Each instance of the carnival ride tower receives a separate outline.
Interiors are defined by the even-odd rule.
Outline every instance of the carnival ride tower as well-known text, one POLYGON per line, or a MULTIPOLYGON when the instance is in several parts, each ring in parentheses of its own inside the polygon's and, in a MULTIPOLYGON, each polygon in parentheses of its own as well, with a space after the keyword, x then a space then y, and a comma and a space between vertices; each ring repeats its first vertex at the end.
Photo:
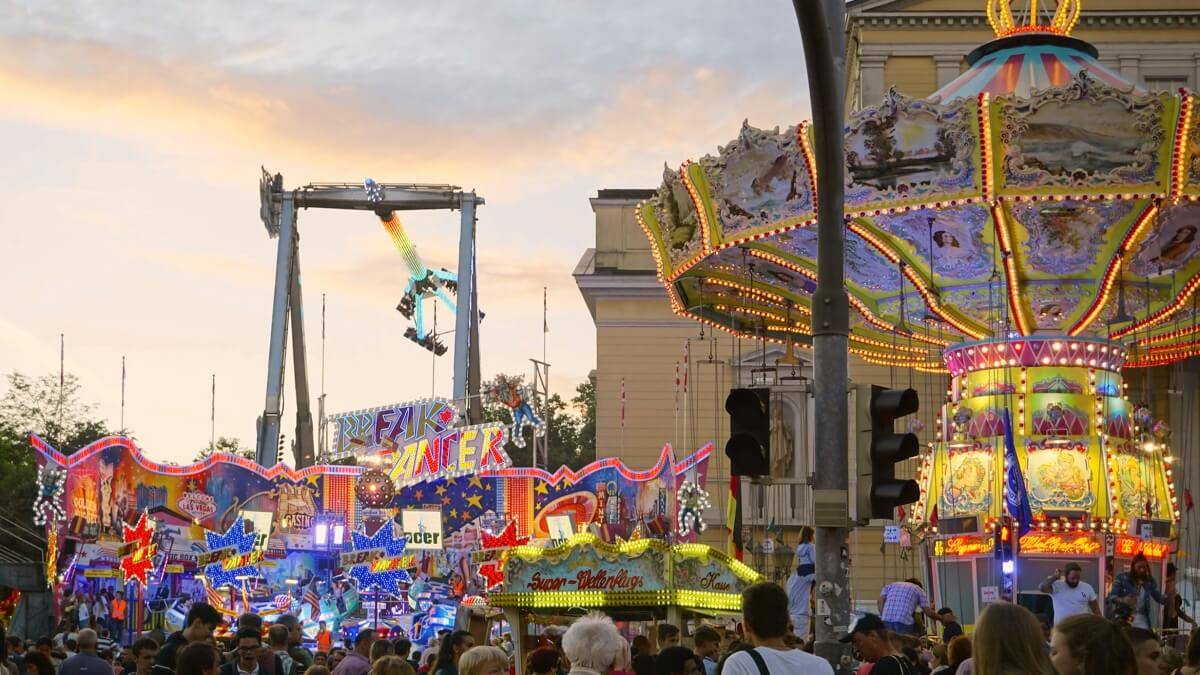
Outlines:
MULTIPOLYGON (((1192 92, 1147 93, 1099 63, 1095 47, 1069 35, 1082 9, 1079 2, 1037 3, 1022 16, 1002 0, 990 0, 985 8, 997 37, 968 55, 969 69, 929 98, 913 99, 891 90, 879 105, 854 112, 846 123, 846 285, 851 305, 850 353, 872 364, 950 375, 947 396, 921 462, 922 501, 902 518, 909 529, 936 542, 958 535, 975 537, 966 548, 991 555, 988 524, 1012 517, 1018 491, 1028 496, 1033 528, 1089 542, 1079 550, 1102 562, 1107 551, 1163 550, 1178 516, 1168 449, 1170 429, 1144 405, 1126 398, 1121 369, 1169 364, 1198 354, 1200 321, 1195 292, 1200 284, 1200 119, 1192 92)), ((816 273, 816 182, 810 126, 803 123, 783 132, 743 126, 739 137, 709 156, 664 171, 664 185, 638 211, 674 312, 746 338, 809 344, 816 273)), ((1100 563, 1088 577, 1103 579, 1100 563)))

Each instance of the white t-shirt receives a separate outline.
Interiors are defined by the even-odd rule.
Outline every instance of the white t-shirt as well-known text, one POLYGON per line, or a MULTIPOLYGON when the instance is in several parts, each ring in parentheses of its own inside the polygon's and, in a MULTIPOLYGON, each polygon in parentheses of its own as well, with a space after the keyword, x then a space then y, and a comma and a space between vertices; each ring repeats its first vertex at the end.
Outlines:
POLYGON ((1097 600, 1097 595, 1093 588, 1086 582, 1080 581, 1076 587, 1071 588, 1064 579, 1059 579, 1053 582, 1050 595, 1052 600, 1054 613, 1054 624, 1057 625, 1070 616, 1091 613, 1089 603, 1097 600))
MULTIPOLYGON (((765 647, 755 648, 763 660, 770 675, 833 675, 834 671, 828 662, 821 658, 797 649, 781 650, 765 647)), ((745 652, 738 652, 727 658, 721 675, 761 675, 751 655, 745 652)))

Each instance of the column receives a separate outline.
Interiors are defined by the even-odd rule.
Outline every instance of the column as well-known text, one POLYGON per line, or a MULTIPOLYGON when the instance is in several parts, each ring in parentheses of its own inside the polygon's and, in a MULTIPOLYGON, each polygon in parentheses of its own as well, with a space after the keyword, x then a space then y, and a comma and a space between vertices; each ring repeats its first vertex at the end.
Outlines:
POLYGON ((962 56, 955 54, 949 55, 933 55, 935 63, 938 89, 944 87, 960 75, 962 56))
POLYGON ((877 105, 881 101, 886 89, 884 83, 884 70, 889 54, 875 54, 867 55, 860 55, 860 71, 861 105, 864 107, 877 105))

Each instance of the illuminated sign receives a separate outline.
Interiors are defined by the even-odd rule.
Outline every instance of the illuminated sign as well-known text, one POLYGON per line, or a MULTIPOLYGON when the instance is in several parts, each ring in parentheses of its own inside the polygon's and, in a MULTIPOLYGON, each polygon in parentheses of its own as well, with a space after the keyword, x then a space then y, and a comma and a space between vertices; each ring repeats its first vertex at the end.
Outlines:
POLYGON ((1140 553, 1144 554, 1146 558, 1158 560, 1165 559, 1169 553, 1169 544, 1164 542, 1146 541, 1131 536, 1119 536, 1116 542, 1115 555, 1121 557, 1132 557, 1140 553))
POLYGON ((196 520, 203 520, 213 515, 217 510, 215 498, 212 496, 203 492, 195 491, 184 492, 177 502, 177 505, 181 511, 196 520))
POLYGON ((442 521, 441 512, 437 510, 401 510, 402 525, 407 542, 406 548, 421 550, 439 550, 443 548, 442 533, 442 521))
POLYGON ((963 556, 992 554, 994 547, 994 542, 992 538, 986 537, 960 536, 954 536, 947 539, 933 541, 933 555, 938 557, 945 556, 963 556))
POLYGON ((405 554, 407 542, 403 536, 396 537, 394 522, 388 521, 374 534, 369 536, 361 532, 352 532, 352 559, 347 561, 344 554, 342 566, 347 569, 348 576, 355 581, 360 592, 375 588, 397 595, 401 592, 398 584, 413 582, 406 570, 414 566, 415 556, 405 554))
POLYGON ((126 583, 137 580, 144 588, 147 584, 147 574, 153 566, 153 558, 156 552, 156 546, 153 542, 154 528, 148 521, 148 513, 144 511, 135 525, 123 524, 123 546, 119 549, 120 561, 119 567, 126 583))
POLYGON ((504 425, 491 424, 449 429, 431 434, 406 444, 395 452, 395 463, 388 476, 402 486, 440 478, 447 478, 506 468, 513 464, 503 447, 507 439, 507 429, 504 425))
POLYGON ((383 450, 393 450, 419 438, 439 433, 449 428, 458 417, 458 412, 450 402, 442 399, 430 399, 410 403, 396 404, 330 416, 330 420, 336 429, 333 452, 334 458, 350 454, 360 454, 383 450))
POLYGON ((1102 552, 1103 542, 1089 533, 1064 533, 1058 534, 1030 533, 1020 538, 1020 553, 1026 554, 1098 555, 1102 552))

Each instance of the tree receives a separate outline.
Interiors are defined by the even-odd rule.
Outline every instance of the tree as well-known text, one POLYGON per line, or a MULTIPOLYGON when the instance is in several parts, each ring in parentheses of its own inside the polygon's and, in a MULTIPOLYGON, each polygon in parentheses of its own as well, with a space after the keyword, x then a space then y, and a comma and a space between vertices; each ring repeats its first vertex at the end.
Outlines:
MULTIPOLYGON (((581 437, 580 433, 588 418, 572 408, 580 408, 580 393, 569 403, 556 393, 549 396, 549 415, 539 396, 529 402, 539 417, 545 416, 548 460, 546 468, 552 471, 563 465, 577 469, 594 460, 595 454, 594 445, 594 402, 592 406, 590 444, 585 445, 586 440, 581 437)), ((516 466, 532 466, 533 430, 527 427, 523 431, 525 446, 520 448, 510 439, 505 448, 516 466)), ((483 418, 485 422, 496 422, 512 425, 512 410, 485 394, 483 398, 483 418)))
POLYGON ((576 394, 572 400, 580 419, 579 429, 577 434, 579 447, 582 455, 590 462, 595 460, 596 456, 596 393, 594 384, 590 379, 576 386, 576 394))
POLYGON ((223 436, 216 439, 215 444, 211 443, 198 451, 195 457, 194 461, 198 462, 208 458, 215 452, 231 454, 243 457, 252 460, 256 459, 256 453, 254 449, 249 448, 242 446, 240 440, 234 437, 225 437, 223 436))
POLYGON ((81 402, 79 379, 69 374, 62 379, 62 387, 58 375, 47 375, 35 379, 15 372, 8 376, 8 387, 0 401, 0 484, 6 487, 0 494, 0 550, 8 557, 38 559, 37 537, 27 532, 40 530, 33 525, 31 508, 35 497, 37 469, 35 453, 28 440, 28 432, 36 433, 61 452, 68 455, 111 433, 104 421, 94 418, 92 406, 81 402))

